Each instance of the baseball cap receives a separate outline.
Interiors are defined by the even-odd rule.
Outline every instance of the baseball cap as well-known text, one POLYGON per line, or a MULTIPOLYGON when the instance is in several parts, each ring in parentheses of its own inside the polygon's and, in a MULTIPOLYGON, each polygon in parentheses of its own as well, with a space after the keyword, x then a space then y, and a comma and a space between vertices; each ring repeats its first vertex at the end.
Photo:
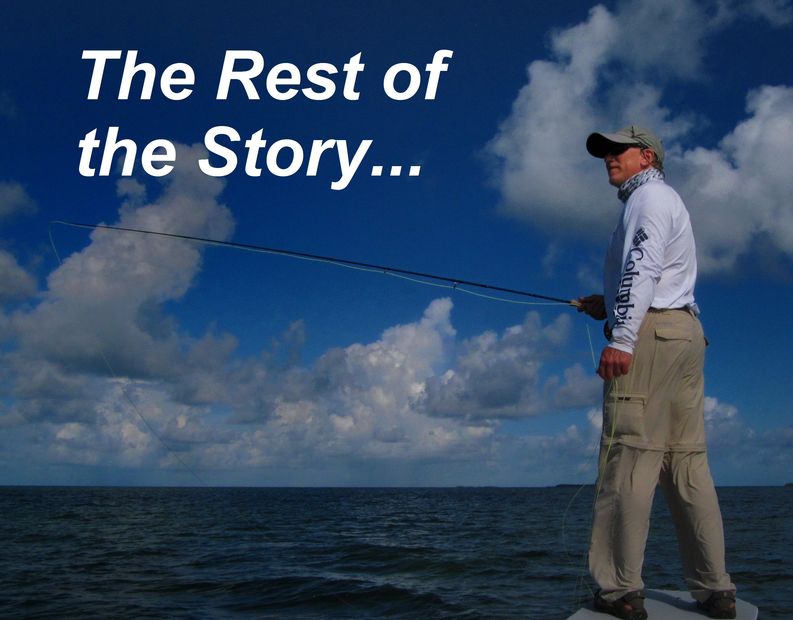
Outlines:
POLYGON ((635 125, 631 125, 610 133, 604 133, 598 132, 590 134, 586 142, 587 151, 594 157, 603 158, 607 154, 614 144, 623 145, 634 145, 653 150, 657 157, 659 163, 663 165, 664 150, 662 141, 649 129, 635 125))

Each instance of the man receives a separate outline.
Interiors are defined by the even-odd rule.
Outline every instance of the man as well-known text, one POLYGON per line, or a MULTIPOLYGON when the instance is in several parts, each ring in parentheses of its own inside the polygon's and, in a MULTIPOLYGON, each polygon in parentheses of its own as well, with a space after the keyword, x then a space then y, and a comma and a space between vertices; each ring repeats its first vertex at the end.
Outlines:
POLYGON ((633 125, 611 133, 592 133, 585 144, 590 155, 604 159, 610 184, 617 187, 623 209, 606 254, 603 294, 579 298, 580 310, 599 320, 608 319, 605 330, 610 342, 601 353, 597 374, 605 381, 600 466, 589 555, 590 572, 600 589, 595 598, 596 608, 618 617, 639 620, 647 619, 641 573, 653 496, 657 483, 663 488, 677 532, 685 579, 700 608, 711 618, 735 618, 735 589, 725 568, 723 527, 717 498, 707 462, 704 432, 704 388, 703 371, 705 342, 694 297, 696 262, 694 239, 687 210, 678 194, 664 182, 662 143, 650 130, 633 125))

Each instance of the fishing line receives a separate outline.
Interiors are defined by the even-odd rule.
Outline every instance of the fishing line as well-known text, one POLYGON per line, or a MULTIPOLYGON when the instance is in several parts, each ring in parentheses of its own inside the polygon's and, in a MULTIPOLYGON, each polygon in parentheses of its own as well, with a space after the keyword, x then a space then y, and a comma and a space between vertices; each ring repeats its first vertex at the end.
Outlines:
MULTIPOLYGON (((579 486, 569 501, 562 515, 562 541, 564 552, 568 565, 576 575, 576 582, 573 594, 573 600, 577 605, 579 602, 579 594, 585 586, 589 591, 592 596, 594 594, 586 582, 587 565, 587 552, 585 552, 581 562, 585 565, 578 570, 578 559, 570 553, 567 542, 567 519, 570 511, 577 498, 585 488, 590 485, 585 483, 579 486)), ((589 347, 594 371, 597 371, 597 362, 589 324, 585 323, 589 347)), ((593 448, 591 453, 585 462, 588 465, 594 461, 600 445, 599 440, 593 448)), ((597 499, 597 491, 594 498, 597 499)), ((600 467, 598 469, 600 473, 600 467)))
MULTIPOLYGON (((611 393, 614 399, 613 415, 608 433, 608 439, 604 451, 602 441, 598 441, 586 463, 594 460, 596 453, 600 451, 598 462, 598 474, 595 486, 592 508, 594 514, 594 508, 602 488, 605 471, 614 442, 619 414, 620 390, 618 378, 614 378, 611 393)), ((569 553, 567 545, 566 528, 567 517, 574 502, 580 494, 588 485, 583 483, 575 492, 565 508, 562 519, 562 535, 563 547, 569 562, 574 566, 575 558, 569 553)), ((588 550, 584 555, 582 560, 583 566, 577 576, 573 597, 576 602, 582 589, 586 588, 589 592, 590 596, 594 596, 594 592, 586 580, 588 550)), ((593 367, 597 370, 597 363, 589 325, 585 323, 593 367)), ((590 524, 590 540, 592 526, 590 524)))
POLYGON ((510 288, 441 275, 430 274, 416 271, 330 256, 326 256, 297 251, 229 241, 158 231, 100 224, 90 224, 59 220, 52 220, 50 226, 56 224, 78 228, 91 229, 100 229, 156 236, 189 241, 207 245, 225 247, 246 251, 279 255, 299 259, 325 263, 358 270, 397 277, 416 283, 450 289, 496 301, 526 305, 567 305, 580 308, 578 301, 510 288), (461 287, 466 286, 484 289, 543 300, 543 302, 530 302, 514 300, 478 293, 461 287), (438 282, 427 282, 432 279, 438 282), (437 284, 442 281, 447 284, 437 284))
MULTIPOLYGON (((456 291, 489 300, 522 305, 564 305, 580 308, 581 304, 577 301, 542 294, 456 278, 379 265, 329 256, 325 256, 283 249, 166 232, 100 224, 90 224, 59 220, 54 220, 49 223, 49 238, 54 252, 60 265, 62 261, 55 245, 51 228, 55 224, 77 228, 99 230, 106 230, 156 236, 192 242, 212 246, 226 247, 246 251, 284 256, 308 261, 319 262, 366 272, 392 276, 414 283, 456 291), (526 301, 512 299, 481 293, 462 286, 477 288, 537 299, 542 301, 526 301)), ((130 405, 149 431, 156 437, 166 450, 176 458, 180 464, 204 486, 209 486, 167 443, 157 432, 142 413, 124 387, 122 392, 130 405)), ((576 492, 568 504, 563 517, 562 528, 563 543, 566 550, 565 525, 566 517, 574 501, 586 485, 582 485, 576 492)), ((119 379, 104 353, 99 352, 112 377, 119 379)), ((593 362, 595 364, 594 350, 589 326, 585 325, 593 362)), ((345 600, 337 595, 343 603, 348 604, 345 600)), ((590 461, 595 457, 593 452, 590 461)))
POLYGON ((591 335, 591 331, 588 323, 585 323, 590 351, 593 367, 597 372, 597 363, 595 357, 595 353, 591 335))
MULTIPOLYGON (((115 371, 104 351, 100 349, 99 354, 103 361, 111 376, 121 387, 122 394, 133 410, 151 434, 156 438, 169 454, 175 458, 185 471, 189 472, 202 486, 209 487, 208 483, 167 443, 143 414, 128 392, 127 387, 124 381, 115 371)), ((50 226, 49 233, 49 239, 59 264, 62 266, 63 262, 56 248, 50 226)))
MULTIPOLYGON (((387 275, 415 283, 451 290, 494 301, 523 305, 568 305, 579 307, 579 302, 541 294, 455 278, 339 258, 264 246, 158 231, 100 224, 91 224, 59 220, 49 222, 48 231, 49 240, 59 264, 63 263, 54 241, 52 227, 56 224, 77 228, 99 230, 106 230, 156 236, 192 242, 212 246, 226 247, 246 251, 284 256, 308 261, 325 263, 356 270, 387 275), (542 300, 543 301, 525 301, 490 295, 471 290, 462 286, 479 288, 542 300)), ((208 486, 198 473, 184 461, 180 455, 172 449, 143 414, 116 373, 104 352, 100 350, 100 355, 111 376, 122 385, 122 394, 144 425, 169 453, 203 486, 208 486)))
MULTIPOLYGON (((605 450, 603 450, 602 439, 600 443, 600 455, 598 459, 598 472, 592 505, 592 514, 594 519, 595 507, 602 489, 611 451, 615 441, 616 431, 620 410, 619 406, 621 393, 618 379, 616 377, 612 379, 613 383, 613 390, 610 390, 606 398, 614 398, 613 412, 605 450)), ((594 597, 594 593, 582 574, 580 581, 589 591, 590 595, 594 597)), ((594 526, 594 520, 590 526, 590 540, 592 529, 594 526)), ((605 399, 604 400, 603 414, 605 417, 605 399)))
MULTIPOLYGON (((614 397, 614 408, 607 442, 604 452, 602 439, 598 442, 600 451, 598 462, 598 475, 595 487, 591 513, 594 518, 594 510, 601 491, 611 450, 614 442, 619 411, 620 393, 618 379, 613 378, 613 389, 608 393, 606 398, 614 397)), ((577 579, 574 594, 574 599, 578 597, 579 591, 585 586, 592 598, 595 594, 586 579, 586 574, 588 570, 588 550, 584 556, 583 561, 584 565, 577 579)), ((574 499, 586 485, 582 485, 571 500, 567 510, 572 504, 574 499)), ((594 521, 590 525, 590 542, 594 521)), ((603 410, 605 416, 605 398, 603 410)), ((594 450, 590 459, 594 459, 594 450)), ((593 351, 592 349, 594 361, 594 348, 593 351)))

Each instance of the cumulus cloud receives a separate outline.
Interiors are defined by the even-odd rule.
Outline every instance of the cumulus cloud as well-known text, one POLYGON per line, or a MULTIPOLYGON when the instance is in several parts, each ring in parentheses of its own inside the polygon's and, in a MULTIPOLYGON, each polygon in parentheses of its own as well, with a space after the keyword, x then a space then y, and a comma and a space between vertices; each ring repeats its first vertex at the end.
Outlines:
POLYGON ((395 459, 400 460, 490 458, 499 445, 497 435, 500 419, 554 413, 560 406, 575 406, 588 399, 579 395, 576 403, 566 401, 581 370, 576 366, 559 378, 543 367, 568 337, 569 317, 561 317, 545 326, 536 313, 530 313, 522 323, 506 329, 501 336, 489 331, 457 343, 450 317, 452 302, 446 298, 433 301, 418 321, 389 328, 374 342, 329 350, 308 368, 283 367, 251 361, 233 367, 235 421, 240 425, 237 437, 225 447, 214 447, 210 455, 215 465, 234 463, 248 467, 276 462, 294 464, 341 458, 395 459))
POLYGON ((787 478, 780 479, 779 475, 787 475, 793 463, 793 427, 789 425, 761 431, 756 430, 746 423, 736 406, 721 401, 714 397, 705 397, 705 426, 711 464, 714 469, 724 471, 725 475, 746 483, 745 472, 753 470, 760 472, 761 478, 749 479, 750 483, 762 484, 790 482, 787 478))
MULTIPOLYGON (((500 333, 489 331, 460 339, 452 322, 453 305, 449 298, 434 299, 414 321, 387 327, 377 339, 328 350, 309 365, 300 365, 300 350, 307 336, 299 319, 268 349, 246 358, 238 353, 235 336, 211 327, 201 336, 187 336, 163 304, 180 299, 193 283, 201 267, 200 247, 96 230, 86 248, 68 257, 49 277, 33 306, 18 309, 0 324, 0 333, 10 334, 14 344, 0 352, 0 386, 7 401, 0 418, 2 453, 17 454, 16 438, 33 461, 84 466, 225 472, 259 471, 266 468, 328 476, 323 481, 338 484, 337 472, 348 466, 362 470, 354 480, 363 482, 372 464, 408 465, 438 463, 474 468, 473 480, 526 484, 593 474, 599 424, 599 381, 579 364, 568 364, 557 354, 569 343, 571 324, 569 314, 548 319, 533 311, 500 333), (587 419, 550 434, 502 432, 503 426, 574 410, 587 419)), ((127 181, 118 188, 124 202, 117 221, 123 226, 168 230, 209 237, 228 238, 234 223, 219 199, 221 183, 189 170, 177 171, 150 202, 141 183, 127 181)), ((738 418, 734 410, 713 400, 708 403, 709 422, 726 438, 736 436, 730 421, 738 418)), ((32 284, 21 277, 9 291, 30 296, 32 284)), ((6 274, 20 268, 12 258, 6 257, 6 274)), ((370 482, 390 481, 387 473, 370 482)))
POLYGON ((416 412, 414 404, 421 392, 424 381, 443 360, 448 339, 455 335, 450 320, 451 301, 447 299, 433 301, 419 321, 388 328, 377 341, 366 344, 353 344, 343 349, 333 349, 321 356, 310 369, 285 371, 287 382, 271 384, 267 398, 271 404, 264 413, 266 434, 273 443, 270 451, 293 450, 326 456, 345 455, 391 457, 445 452, 450 444, 464 443, 468 431, 432 420, 416 412))
POLYGON ((101 388, 86 375, 69 371, 58 366, 39 359, 31 359, 23 353, 15 353, 6 354, 3 359, 4 370, 3 377, 7 386, 7 393, 13 396, 13 403, 3 418, 6 425, 43 421, 69 422, 74 421, 92 421, 95 398, 102 393, 101 388))
MULTIPOLYGON (((118 374, 143 377, 169 375, 179 357, 180 337, 173 322, 159 311, 163 302, 181 298, 189 288, 200 267, 201 257, 200 248, 185 241, 163 243, 161 239, 98 229, 92 232, 90 246, 68 257, 49 277, 41 301, 32 312, 20 313, 13 318, 20 347, 29 357, 106 374, 108 363, 118 374)), ((234 227, 231 214, 217 199, 223 185, 220 181, 201 174, 196 166, 181 166, 173 172, 156 202, 140 206, 136 203, 123 204, 117 225, 125 227, 178 232, 182 234, 226 239, 234 227)), ((180 147, 179 161, 196 162, 201 153, 199 148, 180 147)))
POLYGON ((21 184, 16 182, 0 182, 0 220, 16 215, 33 214, 36 210, 36 204, 21 184))
POLYGON ((767 86, 750 93, 747 98, 748 118, 737 125, 734 130, 723 138, 717 149, 698 148, 681 152, 679 158, 681 166, 680 189, 688 203, 696 229, 700 260, 703 269, 712 271, 730 269, 758 235, 763 234, 781 251, 793 256, 793 211, 791 200, 793 193, 793 177, 785 163, 787 146, 793 133, 793 87, 767 86))
POLYGON ((455 365, 440 376, 433 376, 428 379, 422 405, 429 415, 473 418, 523 417, 547 410, 547 401, 542 397, 540 369, 550 354, 566 340, 569 330, 569 316, 562 315, 550 325, 542 327, 539 315, 530 312, 523 324, 509 327, 501 337, 488 331, 463 343, 455 365))
POLYGON ((328 351, 307 368, 283 367, 249 361, 243 374, 238 367, 231 371, 241 381, 235 385, 236 398, 233 403, 241 433, 225 449, 213 451, 217 463, 243 460, 246 467, 274 462, 289 463, 338 458, 419 459, 443 456, 456 458, 482 449, 481 443, 494 433, 492 425, 462 420, 437 419, 426 414, 421 406, 427 380, 443 369, 448 362, 455 333, 450 321, 451 301, 446 298, 433 301, 418 321, 387 328, 378 340, 367 344, 357 343, 328 351))
MULTIPOLYGON (((570 318, 562 315, 546 323, 534 312, 501 333, 485 332, 459 341, 451 320, 452 302, 444 298, 433 300, 417 320, 386 328, 378 339, 329 350, 311 364, 301 367, 295 354, 305 339, 302 323, 296 322, 262 355, 243 358, 235 354, 236 340, 230 335, 212 331, 183 347, 177 371, 149 378, 129 376, 106 377, 83 366, 30 357, 26 348, 5 355, 0 381, 15 404, 0 418, 6 451, 15 451, 10 439, 35 429, 25 446, 32 460, 84 466, 168 470, 186 475, 195 470, 210 483, 227 471, 237 481, 248 472, 276 470, 282 481, 295 471, 303 483, 338 483, 340 472, 351 466, 358 469, 349 479, 359 483, 392 481, 386 469, 373 479, 367 472, 379 463, 391 463, 392 474, 403 466, 445 464, 449 471, 464 471, 474 463, 481 464, 465 479, 482 483, 533 484, 595 478, 601 415, 598 405, 600 383, 580 365, 560 366, 557 352, 568 342, 570 318), (502 423, 538 415, 552 416, 570 408, 579 410, 574 422, 551 434, 501 432, 502 423)), ((705 407, 710 445, 751 453, 755 434, 744 426, 735 407, 708 397, 705 407)))
MULTIPOLYGON (((329 350, 308 366, 300 366, 294 353, 306 338, 301 323, 294 323, 272 348, 258 356, 245 358, 234 355, 236 340, 230 335, 210 332, 181 348, 175 370, 155 376, 137 374, 110 376, 86 363, 69 362, 38 348, 38 341, 21 338, 21 348, 7 355, 3 382, 13 386, 15 405, 0 421, 17 432, 27 424, 39 428, 41 454, 51 462, 106 466, 235 471, 272 467, 311 471, 322 465, 332 470, 341 463, 446 461, 463 463, 481 460, 503 465, 502 459, 517 447, 514 441, 499 436, 500 419, 552 414, 561 407, 580 406, 589 399, 577 392, 574 383, 588 384, 578 365, 557 373, 546 366, 569 336, 569 317, 562 316, 545 325, 537 313, 529 313, 523 321, 499 334, 486 332, 458 342, 451 320, 452 300, 444 298, 433 301, 416 321, 389 327, 374 341, 329 350)), ((576 438, 586 443, 586 433, 569 428, 559 437, 542 439, 534 451, 573 450, 576 438)), ((173 334, 150 334, 153 343, 171 340, 173 334)), ((64 338, 60 345, 69 348, 72 339, 64 338)), ((128 367, 146 367, 146 359, 128 367)), ((107 295, 112 307, 116 296, 107 295)), ((18 316, 17 325, 27 326, 18 316)))
POLYGON ((35 294, 37 290, 37 284, 35 278, 27 271, 19 265, 15 257, 11 254, 3 250, 0 250, 0 304, 12 300, 26 298, 35 294))
POLYGON ((765 86, 747 94, 747 116, 713 148, 686 148, 685 143, 700 116, 691 110, 673 111, 663 104, 664 89, 672 83, 701 77, 709 36, 746 16, 760 17, 775 25, 784 25, 792 19, 789 4, 770 2, 704 4, 691 1, 645 0, 619 4, 613 12, 600 5, 593 8, 583 23, 556 32, 551 39, 551 58, 529 63, 527 84, 519 91, 510 114, 485 149, 495 160, 494 180, 501 193, 503 212, 549 231, 601 239, 614 222, 617 204, 613 189, 606 184, 603 168, 584 151, 584 141, 592 130, 610 130, 632 123, 649 126, 664 138, 668 153, 666 165, 674 185, 681 191, 690 209, 697 236, 702 271, 728 271, 759 235, 767 235, 779 250, 793 256, 790 192, 792 181, 779 149, 793 127, 793 87, 765 86))
POLYGON ((506 212, 552 229, 566 228, 571 220, 581 222, 581 228, 602 224, 603 218, 593 206, 607 198, 606 192, 595 189, 600 194, 592 200, 581 199, 599 186, 597 176, 581 147, 581 139, 599 120, 586 101, 591 98, 597 84, 596 68, 606 62, 608 49, 617 35, 617 27, 611 14, 602 7, 594 7, 585 23, 557 34, 552 40, 556 61, 535 61, 528 66, 528 83, 520 90, 510 115, 488 146, 488 151, 499 159, 498 184, 506 212))
POLYGON ((739 415, 738 410, 734 405, 720 402, 715 397, 705 397, 705 416, 706 434, 709 445, 716 447, 722 447, 733 448, 749 442, 755 437, 755 432, 746 427, 739 415))

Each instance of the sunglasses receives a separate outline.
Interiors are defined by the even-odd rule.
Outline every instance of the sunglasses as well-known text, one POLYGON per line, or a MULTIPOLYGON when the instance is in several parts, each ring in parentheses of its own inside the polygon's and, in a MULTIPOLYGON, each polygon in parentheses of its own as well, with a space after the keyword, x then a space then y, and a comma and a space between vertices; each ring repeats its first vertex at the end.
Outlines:
POLYGON ((622 154, 630 148, 642 148, 642 146, 638 144, 618 144, 614 143, 609 146, 605 151, 605 155, 617 156, 622 154))

